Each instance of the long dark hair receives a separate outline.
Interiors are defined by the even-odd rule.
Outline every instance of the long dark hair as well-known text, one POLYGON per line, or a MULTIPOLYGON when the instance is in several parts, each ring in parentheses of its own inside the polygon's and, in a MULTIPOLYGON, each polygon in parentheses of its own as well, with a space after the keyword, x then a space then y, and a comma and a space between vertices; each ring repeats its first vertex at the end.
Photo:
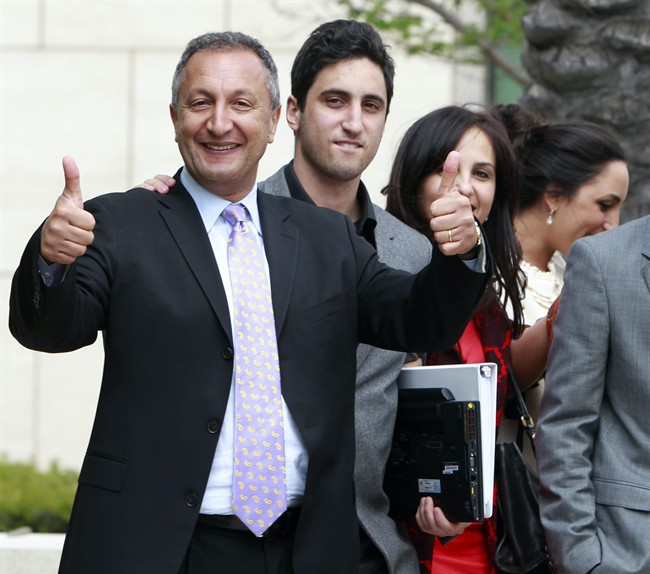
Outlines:
POLYGON ((459 106, 448 106, 433 111, 419 119, 408 129, 399 146, 392 168, 388 185, 382 191, 387 197, 387 211, 423 234, 430 236, 429 223, 419 211, 419 198, 422 182, 429 175, 440 170, 448 153, 456 148, 463 135, 471 128, 476 128, 485 133, 492 145, 496 162, 496 185, 494 201, 487 220, 483 225, 495 267, 494 288, 504 304, 510 303, 513 311, 513 330, 516 336, 520 335, 524 325, 521 300, 523 292, 524 278, 519 269, 521 250, 514 232, 513 219, 518 200, 518 184, 517 163, 505 128, 496 118, 487 113, 475 111, 459 106))
POLYGON ((596 178, 611 161, 625 161, 625 154, 618 140, 606 128, 586 121, 570 120, 543 121, 517 104, 496 105, 492 111, 505 125, 511 140, 520 165, 520 189, 519 210, 524 211, 536 203, 544 193, 550 191, 564 197, 571 197, 583 186, 596 178))

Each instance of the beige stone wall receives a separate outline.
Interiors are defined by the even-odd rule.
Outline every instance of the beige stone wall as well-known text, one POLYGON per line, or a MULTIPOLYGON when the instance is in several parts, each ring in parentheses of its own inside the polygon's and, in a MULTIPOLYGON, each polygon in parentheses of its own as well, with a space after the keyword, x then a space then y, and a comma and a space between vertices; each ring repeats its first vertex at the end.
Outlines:
MULTIPOLYGON (((237 29, 259 38, 274 55, 280 72, 283 100, 288 95, 290 67, 295 53, 310 31, 323 21, 345 16, 334 0, 112 1, 58 1, 0 0, 0 120, 1 132, 0 155, 0 451, 13 459, 32 460, 43 466, 56 459, 65 467, 79 468, 93 419, 102 367, 101 342, 70 354, 50 355, 25 350, 11 336, 7 328, 10 281, 24 246, 34 229, 47 216, 63 186, 61 158, 69 154, 78 161, 85 199, 106 192, 126 189, 157 173, 173 173, 181 165, 168 112, 172 72, 187 40, 209 30, 237 29)), ((484 98, 482 72, 428 58, 409 58, 394 48, 397 71, 394 102, 378 156, 363 178, 379 204, 384 204, 378 191, 385 182, 396 145, 407 126, 424 113, 447 103, 481 102, 484 98)), ((269 148, 259 171, 260 179, 274 172, 292 156, 292 135, 283 118, 275 143, 269 148)))

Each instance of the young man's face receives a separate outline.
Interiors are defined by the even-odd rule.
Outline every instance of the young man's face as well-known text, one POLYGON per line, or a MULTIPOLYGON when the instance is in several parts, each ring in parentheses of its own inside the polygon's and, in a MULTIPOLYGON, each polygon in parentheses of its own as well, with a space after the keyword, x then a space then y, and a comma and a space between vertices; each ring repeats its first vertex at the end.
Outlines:
POLYGON ((359 178, 376 154, 385 126, 387 110, 387 95, 384 77, 380 67, 366 58, 357 58, 339 62, 322 69, 307 93, 304 110, 300 111, 294 98, 290 96, 287 106, 287 119, 296 136, 295 162, 305 162, 313 172, 327 179, 342 182, 359 178))

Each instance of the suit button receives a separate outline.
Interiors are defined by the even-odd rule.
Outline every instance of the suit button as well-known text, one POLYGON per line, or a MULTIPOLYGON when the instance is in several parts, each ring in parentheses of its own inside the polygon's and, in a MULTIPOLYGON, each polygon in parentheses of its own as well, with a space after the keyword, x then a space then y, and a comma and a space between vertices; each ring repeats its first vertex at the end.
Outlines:
POLYGON ((192 508, 197 506, 199 501, 199 497, 194 493, 191 493, 185 496, 185 503, 188 507, 192 507, 192 508))
POLYGON ((215 434, 219 432, 220 426, 218 421, 216 420, 210 420, 208 424, 207 429, 210 434, 215 434))
POLYGON ((223 349, 222 353, 222 357, 227 360, 229 360, 233 358, 234 354, 232 348, 228 347, 227 347, 223 349))

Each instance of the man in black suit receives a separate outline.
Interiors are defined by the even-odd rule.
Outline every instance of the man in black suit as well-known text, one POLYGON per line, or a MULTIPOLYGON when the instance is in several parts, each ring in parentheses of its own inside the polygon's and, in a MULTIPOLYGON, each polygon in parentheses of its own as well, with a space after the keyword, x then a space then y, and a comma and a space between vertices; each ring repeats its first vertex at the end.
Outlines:
MULTIPOLYGON (((459 337, 490 275, 472 270, 460 259, 486 255, 479 246, 468 200, 453 191, 431 205, 431 225, 441 243, 428 267, 416 276, 386 268, 344 215, 286 198, 257 193, 257 167, 268 143, 272 143, 280 112, 277 71, 270 55, 256 40, 237 32, 202 35, 189 43, 177 67, 172 88, 171 114, 184 163, 168 196, 140 190, 102 196, 83 204, 76 164, 64 158, 65 188, 49 217, 29 242, 12 283, 10 318, 11 333, 26 347, 49 352, 66 352, 92 343, 102 330, 106 358, 100 398, 89 447, 83 464, 60 569, 64 574, 202 574, 207 572, 352 574, 358 570, 359 554, 353 483, 354 443, 353 415, 357 342, 401 350, 426 351, 447 347, 459 337), (284 413, 285 475, 288 509, 262 537, 255 536, 232 513, 233 399, 232 303, 226 256, 229 224, 220 214, 231 202, 245 205, 266 257, 272 290, 284 413)), ((446 163, 442 186, 450 189, 459 159, 453 153, 446 163)))

